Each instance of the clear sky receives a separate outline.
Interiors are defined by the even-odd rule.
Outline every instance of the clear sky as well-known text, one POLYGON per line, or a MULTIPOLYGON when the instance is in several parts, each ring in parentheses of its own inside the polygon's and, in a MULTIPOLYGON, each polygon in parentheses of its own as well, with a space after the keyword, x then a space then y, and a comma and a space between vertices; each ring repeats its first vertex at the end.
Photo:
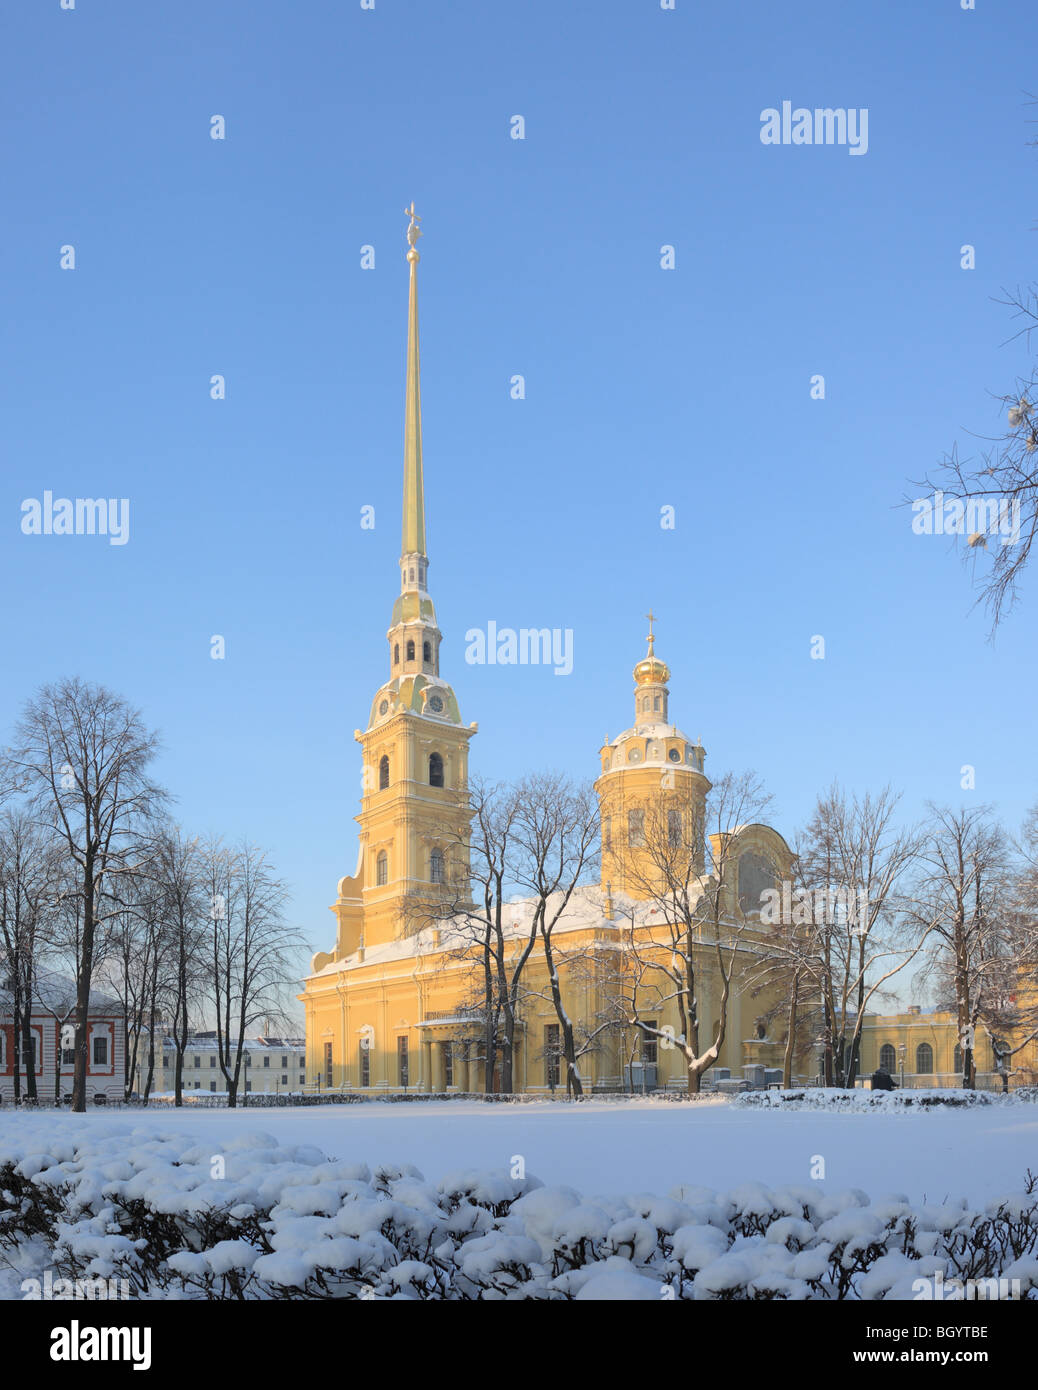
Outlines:
POLYGON ((954 442, 997 429, 997 402, 1028 364, 999 293, 1032 279, 1036 252, 1032 0, 918 0, 861 4, 611 0, 375 0, 230 0, 143 5, 137 0, 36 0, 4 14, 0 90, 4 113, 0 469, 1 731, 39 683, 74 673, 122 692, 164 736, 160 770, 184 827, 262 843, 293 886, 293 914, 319 950, 331 947, 336 879, 355 868, 360 727, 389 665, 385 634, 398 584, 407 280, 404 207, 413 198, 423 221, 420 297, 430 587, 444 634, 441 668, 478 730, 471 768, 498 779, 549 766, 593 777, 601 740, 632 723, 631 677, 653 608, 676 722, 707 746, 707 772, 754 767, 775 794, 774 822, 789 838, 834 776, 851 789, 901 787, 910 818, 926 802, 993 801, 1011 825, 1038 796, 1034 709, 1038 573, 994 644, 948 540, 914 535, 901 499, 954 442), (465 631, 488 623, 573 630, 574 671, 465 664, 465 631), (130 498, 130 539, 22 535, 21 503, 56 496, 130 498), (868 149, 761 144, 762 109, 796 106, 868 109, 868 149), (976 767, 976 791, 960 790, 962 765, 976 767), (226 377, 226 400, 210 399, 212 375, 226 377), (812 375, 825 376, 825 400, 811 400, 812 375), (226 639, 225 660, 210 659, 212 635, 226 639), (959 268, 965 243, 975 246, 976 269, 959 268))

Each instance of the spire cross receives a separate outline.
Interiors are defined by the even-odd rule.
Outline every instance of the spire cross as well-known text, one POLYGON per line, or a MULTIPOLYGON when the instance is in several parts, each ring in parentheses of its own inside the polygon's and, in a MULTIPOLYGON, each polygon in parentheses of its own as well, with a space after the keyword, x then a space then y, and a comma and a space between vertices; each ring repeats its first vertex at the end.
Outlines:
POLYGON ((655 620, 654 615, 651 610, 646 616, 650 624, 650 630, 648 638, 649 648, 650 655, 653 652, 654 644, 653 624, 655 620))
POLYGON ((421 220, 420 216, 416 214, 414 206, 414 200, 412 200, 410 208, 405 208, 405 215, 412 219, 406 233, 409 246, 413 248, 418 237, 422 235, 421 229, 417 225, 421 220))

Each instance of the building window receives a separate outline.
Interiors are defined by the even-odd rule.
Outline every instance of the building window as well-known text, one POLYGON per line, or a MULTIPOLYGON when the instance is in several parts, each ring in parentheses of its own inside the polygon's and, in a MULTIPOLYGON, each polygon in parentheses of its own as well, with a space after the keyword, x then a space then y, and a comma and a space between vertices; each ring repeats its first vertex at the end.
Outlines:
POLYGON ((162 1059, 162 1065, 163 1069, 169 1068, 169 1058, 168 1054, 163 1054, 162 1059))
POLYGON ((921 1043, 916 1050, 916 1072, 920 1074, 933 1074, 933 1050, 929 1043, 921 1043))
POLYGON ((264 1055, 263 1060, 263 1064, 264 1068, 269 1068, 270 1062, 269 1055, 264 1055))
POLYGON ((408 1038, 405 1036, 397 1038, 398 1065, 398 1083, 403 1089, 408 1086, 409 1069, 408 1062, 408 1038))
POLYGON ((389 761, 388 756, 384 755, 380 758, 379 767, 379 790, 389 788, 389 761))
POLYGON ((547 1086, 553 1090, 559 1086, 560 1080, 560 1061, 559 1028, 558 1024, 545 1025, 544 1036, 545 1081, 547 1086))
POLYGON ((628 811, 628 843, 630 847, 640 847, 644 845, 644 811, 640 809, 628 811))
POLYGON ((681 810, 667 810, 668 843, 670 847, 679 847, 682 842, 682 815, 681 810))
POLYGON ((252 1088, 252 1084, 251 1080, 246 1080, 245 1086, 246 1092, 251 1092, 252 1088))
POLYGON ((406 645, 406 660, 409 662, 415 660, 415 644, 413 640, 409 640, 406 645))
POLYGON ((209 1058, 209 1067, 215 1069, 216 1065, 216 1058, 215 1054, 211 1054, 209 1058))
POLYGON ((423 642, 423 661, 427 664, 431 663, 432 657, 431 643, 428 641, 423 642))
POLYGON ((441 850, 433 850, 430 859, 430 877, 432 883, 441 884, 445 883, 444 864, 444 858, 441 850))
POLYGON ((436 787, 444 787, 444 772, 442 756, 438 753, 432 753, 429 758, 429 785, 436 787))
POLYGON ((366 1038, 362 1038, 359 1047, 359 1083, 361 1087, 370 1087, 370 1046, 366 1038))
POLYGON ((287 1074, 282 1074, 281 1079, 281 1083, 283 1086, 288 1084, 288 1079, 287 1074))
POLYGON ((201 1084, 199 1080, 195 1080, 194 1083, 194 1089, 200 1089, 201 1084))
POLYGON ((444 1084, 445 1089, 454 1086, 454 1072, 453 1049, 451 1041, 448 1041, 441 1044, 442 1049, 444 1084))
POLYGON ((247 1068, 251 1066, 251 1058, 250 1054, 246 1052, 244 1055, 244 1063, 247 1068))
POLYGON ((607 851, 611 850, 611 817, 605 817, 603 821, 603 840, 604 846, 607 851))
POLYGON ((394 644, 394 653, 393 657, 394 665, 398 665, 400 658, 400 653, 399 644, 394 644))
POLYGON ((286 1070, 288 1066, 288 1059, 287 1055, 283 1055, 281 1059, 281 1067, 286 1070))
POLYGON ((199 1069, 201 1065, 201 1059, 199 1054, 195 1054, 193 1060, 193 1064, 195 1069, 199 1069))
MULTIPOLYGON (((74 1048, 67 1048, 62 1050, 62 1066, 74 1066, 75 1062, 75 1052, 74 1048)), ((165 1066, 165 1058, 164 1063, 165 1066)))
POLYGON ((333 1084, 333 1062, 332 1043, 326 1042, 324 1048, 325 1084, 330 1088, 333 1084))
POLYGON ((896 1055, 894 1046, 888 1043, 883 1045, 880 1050, 879 1057, 879 1068, 889 1073, 893 1073, 896 1065, 896 1055))
MULTIPOLYGON (((640 1046, 642 1062, 646 1065, 656 1065, 658 1054, 658 1039, 654 1036, 642 1031, 640 1046)), ((644 1020, 646 1027, 652 1029, 656 1028, 656 1020, 644 1020)))
POLYGON ((209 1085, 210 1092, 216 1092, 216 1082, 212 1080, 209 1085))
POLYGON ((385 886, 388 881, 388 858, 385 851, 380 851, 376 859, 376 886, 385 886))
POLYGON ((93 1041, 93 1065, 97 1067, 108 1067, 108 1038, 105 1036, 94 1036, 93 1041))
POLYGON ((963 1068, 962 1050, 961 1045, 957 1043, 954 1048, 953 1057, 953 1070, 957 1075, 961 1075, 963 1068))
POLYGON ((660 710, 661 706, 661 701, 660 696, 656 695, 654 698, 653 706, 654 710, 660 710))

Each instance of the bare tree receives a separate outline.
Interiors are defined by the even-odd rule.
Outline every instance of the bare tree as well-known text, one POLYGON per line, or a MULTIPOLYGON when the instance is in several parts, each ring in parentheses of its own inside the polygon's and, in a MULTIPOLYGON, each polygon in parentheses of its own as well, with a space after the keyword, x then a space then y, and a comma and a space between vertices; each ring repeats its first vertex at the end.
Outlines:
POLYGON ((118 877, 135 869, 135 853, 148 821, 162 805, 165 794, 151 781, 147 771, 157 749, 157 737, 143 726, 139 713, 111 691, 73 678, 43 687, 26 707, 17 726, 16 743, 7 761, 36 821, 61 836, 78 871, 82 927, 76 961, 77 1009, 76 1015, 73 1109, 85 1111, 89 1001, 104 894, 118 877))
POLYGON ((927 936, 925 923, 899 945, 897 926, 903 905, 902 883, 920 848, 919 830, 899 826, 895 820, 900 797, 887 787, 878 794, 848 797, 836 783, 817 802, 812 818, 797 842, 796 868, 797 880, 790 916, 796 937, 791 951, 802 967, 800 973, 817 986, 822 1011, 826 1084, 852 1088, 857 1076, 864 1019, 869 1005, 922 950, 927 936))
POLYGON ((185 839, 179 827, 165 826, 157 838, 154 865, 163 900, 164 933, 168 946, 167 999, 175 1057, 174 1102, 177 1107, 183 1106, 183 1067, 193 1013, 200 1001, 204 984, 212 899, 206 901, 202 852, 198 839, 185 839))
POLYGON ((771 800, 754 773, 726 774, 710 789, 704 814, 697 799, 663 790, 642 808, 641 819, 628 828, 627 843, 613 841, 613 855, 622 865, 623 880, 645 907, 633 910, 626 954, 624 1001, 628 1023, 646 1037, 657 1038, 664 1047, 677 1046, 685 1060, 688 1094, 698 1094, 704 1073, 716 1063, 725 1040, 733 980, 743 943, 744 925, 735 900, 737 858, 743 846, 738 832, 761 817, 771 800), (703 1037, 700 1014, 700 976, 709 970, 716 990, 716 1017, 708 1039, 703 1037), (672 1007, 678 1016, 678 1035, 659 1018, 672 1007), (704 855, 709 840, 710 864, 704 855))
POLYGON ((285 923, 282 915, 288 892, 283 881, 277 877, 263 851, 247 843, 232 851, 211 840, 202 851, 202 882, 209 901, 208 988, 216 1019, 218 1062, 228 1089, 228 1105, 235 1108, 240 1084, 246 1032, 260 1020, 286 1020, 286 991, 299 977, 297 954, 306 947, 300 932, 285 923))
POLYGON ((989 1001, 996 1005, 1000 990, 997 983, 1004 969, 1009 863, 1006 834, 991 818, 990 808, 984 806, 957 811, 931 806, 920 856, 920 870, 907 915, 933 940, 926 967, 942 976, 953 993, 962 1063, 962 1086, 970 1090, 976 1086, 975 1029, 989 1001))
POLYGON ((36 984, 36 971, 41 947, 58 892, 56 841, 34 824, 24 809, 8 809, 0 820, 0 944, 5 982, 11 993, 15 1044, 13 1088, 16 1105, 21 1097, 21 1073, 24 1068, 26 1098, 33 1102, 37 1097, 31 1018, 36 984))
POLYGON ((579 1099, 584 1093, 578 1065, 575 1026, 564 1005, 560 969, 568 953, 557 945, 555 934, 577 887, 584 882, 597 861, 600 828, 597 801, 590 785, 575 785, 559 773, 543 773, 524 778, 516 787, 516 808, 512 825, 513 861, 512 875, 519 888, 530 895, 534 926, 541 943, 548 982, 548 992, 559 1023, 567 1093, 579 1099))

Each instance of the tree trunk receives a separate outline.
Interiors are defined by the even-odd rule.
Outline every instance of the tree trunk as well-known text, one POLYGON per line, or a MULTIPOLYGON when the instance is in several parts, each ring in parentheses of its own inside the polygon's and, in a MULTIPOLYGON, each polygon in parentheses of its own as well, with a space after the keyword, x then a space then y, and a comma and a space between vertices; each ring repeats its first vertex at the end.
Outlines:
POLYGON ((89 1012, 89 999, 93 960, 95 923, 94 902, 95 892, 93 858, 88 852, 84 866, 83 889, 83 932, 77 984, 77 997, 73 1094, 72 1108, 74 1112, 86 1113, 87 1063, 89 1012))
POLYGON ((788 1090, 792 1084, 792 1067, 795 1050, 795 1044, 798 1009, 799 975, 794 974, 791 990, 790 1001, 787 1024, 787 1037, 784 1055, 783 1070, 783 1087, 788 1090))
POLYGON ((31 1025, 31 1013, 22 1010, 22 1030, 21 1049, 25 1074, 26 1101, 37 1101, 36 1070, 34 1059, 33 1036, 31 1025))

